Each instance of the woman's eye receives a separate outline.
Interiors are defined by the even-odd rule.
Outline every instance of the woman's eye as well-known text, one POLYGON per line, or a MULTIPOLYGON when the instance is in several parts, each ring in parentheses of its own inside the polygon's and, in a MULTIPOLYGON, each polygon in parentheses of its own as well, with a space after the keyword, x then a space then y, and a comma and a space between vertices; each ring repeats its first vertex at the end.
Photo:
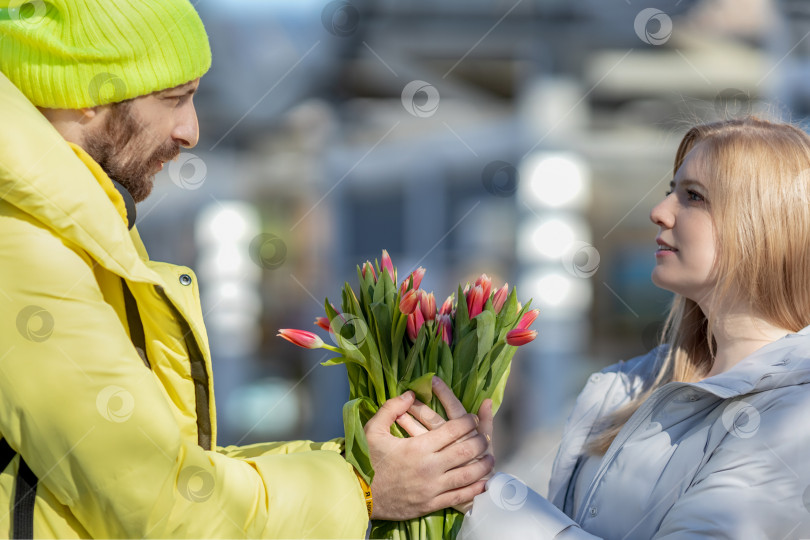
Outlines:
POLYGON ((704 200, 702 196, 698 193, 694 191, 690 190, 687 190, 687 194, 690 201, 702 201, 704 200))
POLYGON ((672 192, 673 191, 666 191, 665 193, 665 197, 669 196, 672 192))

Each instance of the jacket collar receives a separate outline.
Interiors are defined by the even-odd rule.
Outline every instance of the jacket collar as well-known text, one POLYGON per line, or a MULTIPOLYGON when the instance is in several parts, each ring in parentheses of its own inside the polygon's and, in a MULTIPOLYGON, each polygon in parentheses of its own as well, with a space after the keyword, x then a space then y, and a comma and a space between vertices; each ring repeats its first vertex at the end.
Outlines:
POLYGON ((712 393, 722 398, 728 398, 740 395, 765 391, 788 386, 810 383, 810 325, 796 333, 787 335, 758 349, 727 371, 690 385, 712 393))
POLYGON ((0 194, 3 200, 42 222, 57 234, 83 249, 108 270, 132 280, 161 284, 161 278, 144 264, 137 248, 135 228, 131 235, 123 216, 127 216, 124 202, 112 183, 100 167, 80 149, 72 148, 35 107, 4 75, 0 72, 0 113, 6 125, 17 126, 12 130, 0 130, 0 194))

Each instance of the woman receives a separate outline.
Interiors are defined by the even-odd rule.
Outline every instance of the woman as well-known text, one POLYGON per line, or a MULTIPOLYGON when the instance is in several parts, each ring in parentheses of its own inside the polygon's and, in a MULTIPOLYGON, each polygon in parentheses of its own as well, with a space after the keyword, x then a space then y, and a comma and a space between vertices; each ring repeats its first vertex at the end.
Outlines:
POLYGON ((650 218, 659 228, 653 283, 676 294, 658 347, 646 355, 609 367, 589 379, 569 417, 552 471, 548 501, 511 476, 499 474, 491 479, 467 516, 460 536, 465 539, 516 538, 525 539, 801 538, 810 536, 810 385, 810 160, 810 137, 793 126, 748 118, 696 126, 684 136, 675 158, 675 174, 664 199, 653 208, 650 218))

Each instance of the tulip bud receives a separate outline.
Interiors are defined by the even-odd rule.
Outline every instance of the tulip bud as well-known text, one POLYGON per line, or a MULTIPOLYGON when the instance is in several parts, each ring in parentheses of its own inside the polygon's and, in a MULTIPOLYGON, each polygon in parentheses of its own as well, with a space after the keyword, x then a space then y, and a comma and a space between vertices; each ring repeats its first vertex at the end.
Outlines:
POLYGON ((409 315, 414 312, 417 307, 419 300, 419 298, 416 290, 412 289, 404 294, 401 299, 399 305, 400 312, 404 314, 409 315))
POLYGON ((533 323, 537 317, 539 313, 539 309, 534 309, 525 313, 518 324, 516 329, 528 329, 533 323))
POLYGON ((420 301, 420 305, 423 317, 425 321, 433 321, 436 317, 436 308, 435 297, 433 293, 425 293, 423 290, 420 301))
POLYGON ((449 315, 443 314, 437 317, 438 324, 436 329, 437 335, 440 335, 443 340, 448 344, 448 346, 452 344, 452 321, 449 315))
POLYGON ((377 282, 377 278, 376 273, 373 266, 370 261, 366 261, 363 266, 362 269, 362 275, 364 279, 366 276, 367 271, 370 271, 373 279, 374 284, 375 283, 377 282))
POLYGON ((467 300, 468 304, 468 313, 470 320, 482 312, 485 300, 484 301, 483 290, 480 285, 475 285, 471 290, 467 300))
POLYGON ((309 349, 314 349, 321 348, 324 344, 320 337, 313 333, 308 331, 293 329, 280 329, 277 335, 290 342, 298 346, 309 349))
POLYGON ((425 268, 421 266, 415 270, 412 274, 413 278, 413 288, 417 290, 420 286, 426 272, 425 268))
POLYGON ((513 346, 522 346, 534 340, 537 336, 537 331, 518 328, 507 333, 506 339, 507 344, 513 346))
POLYGON ((443 315, 448 315, 452 313, 453 309, 453 299, 455 298, 451 294, 444 302, 442 305, 439 313, 443 315))
POLYGON ((316 317, 315 322, 316 325, 323 329, 327 331, 330 331, 330 321, 325 317, 316 317))
POLYGON ((406 325, 407 332, 410 339, 415 342, 418 336, 419 331, 424 324, 424 320, 420 310, 416 309, 408 317, 406 325))
POLYGON ((497 290, 494 295, 493 300, 493 307, 496 314, 500 312, 508 296, 508 283, 505 283, 504 286, 497 290))
POLYGON ((490 298, 491 288, 492 284, 490 279, 484 272, 476 281, 476 285, 482 286, 483 292, 484 304, 490 298))
POLYGON ((395 284, 397 280, 396 276, 396 272, 389 254, 388 254, 387 250, 383 250, 382 252, 381 269, 387 269, 390 277, 391 277, 395 284))

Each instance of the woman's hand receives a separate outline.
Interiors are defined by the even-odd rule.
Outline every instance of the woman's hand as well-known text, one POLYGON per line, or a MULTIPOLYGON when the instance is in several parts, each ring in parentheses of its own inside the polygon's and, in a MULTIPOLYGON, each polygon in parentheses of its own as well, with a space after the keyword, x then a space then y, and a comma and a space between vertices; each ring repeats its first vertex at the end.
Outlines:
MULTIPOLYGON (((439 428, 447 422, 442 417, 428 406, 414 399, 414 403, 409 409, 409 414, 404 414, 397 419, 397 423, 413 437, 418 436, 439 428)), ((461 418, 467 414, 463 406, 447 385, 439 377, 433 377, 433 390, 447 413, 449 420, 461 418)), ((471 463, 488 456, 494 461, 491 442, 493 430, 492 400, 488 399, 482 403, 478 413, 479 419, 477 429, 478 435, 483 435, 487 442, 487 449, 484 454, 473 459, 471 463)), ((473 506, 471 499, 453 507, 464 514, 473 506)), ((491 472, 482 479, 485 481, 491 476, 491 472)), ((464 437, 471 437, 476 435, 472 432, 464 437)))
POLYGON ((479 425, 478 418, 471 414, 464 414, 423 431, 421 435, 408 438, 397 438, 390 433, 390 427, 414 405, 414 393, 409 391, 399 397, 388 400, 364 427, 371 461, 375 473, 371 487, 373 502, 372 519, 399 520, 412 519, 441 509, 466 503, 484 491, 486 480, 494 465, 494 458, 487 454, 489 439, 475 430, 479 425))

